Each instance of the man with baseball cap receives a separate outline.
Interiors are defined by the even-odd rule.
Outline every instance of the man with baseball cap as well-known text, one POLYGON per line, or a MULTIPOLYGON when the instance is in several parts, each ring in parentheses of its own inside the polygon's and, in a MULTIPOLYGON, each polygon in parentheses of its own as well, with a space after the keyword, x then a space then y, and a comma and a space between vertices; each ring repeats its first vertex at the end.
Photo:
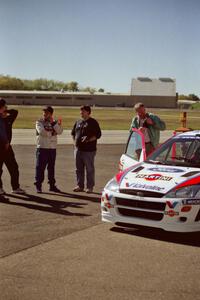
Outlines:
POLYGON ((36 168, 35 181, 36 189, 37 193, 42 193, 42 184, 44 180, 44 173, 47 166, 48 176, 49 190, 55 192, 60 192, 60 190, 56 187, 55 172, 56 149, 57 145, 57 135, 62 133, 63 129, 61 125, 62 121, 53 119, 53 115, 54 109, 50 106, 46 106, 43 110, 43 117, 36 122, 36 137, 37 141, 36 158, 36 168))

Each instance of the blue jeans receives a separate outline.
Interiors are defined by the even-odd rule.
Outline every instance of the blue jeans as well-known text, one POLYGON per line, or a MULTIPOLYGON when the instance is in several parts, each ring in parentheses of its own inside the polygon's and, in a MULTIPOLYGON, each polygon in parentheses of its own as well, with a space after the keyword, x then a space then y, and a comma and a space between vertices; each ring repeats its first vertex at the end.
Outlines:
POLYGON ((80 150, 75 149, 74 153, 76 166, 76 174, 77 184, 80 188, 84 188, 85 176, 85 170, 86 172, 86 181, 87 181, 86 185, 88 189, 92 189, 94 187, 95 183, 95 175, 94 160, 96 153, 96 151, 90 152, 78 151, 80 150))
POLYGON ((50 187, 53 187, 55 184, 55 167, 56 153, 56 149, 51 149, 37 148, 36 153, 36 173, 35 178, 36 182, 35 183, 37 187, 41 188, 42 183, 44 180, 44 173, 47 166, 48 176, 48 182, 50 185, 50 187))

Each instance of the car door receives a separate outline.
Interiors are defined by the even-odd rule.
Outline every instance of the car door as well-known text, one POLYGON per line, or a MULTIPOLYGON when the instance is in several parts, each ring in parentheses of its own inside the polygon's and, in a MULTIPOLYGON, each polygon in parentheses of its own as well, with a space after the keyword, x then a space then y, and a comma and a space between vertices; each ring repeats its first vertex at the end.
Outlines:
POLYGON ((132 131, 129 136, 125 150, 125 153, 121 156, 119 164, 119 169, 122 171, 131 166, 138 163, 143 161, 146 159, 145 142, 143 133, 137 129, 133 127, 132 131))

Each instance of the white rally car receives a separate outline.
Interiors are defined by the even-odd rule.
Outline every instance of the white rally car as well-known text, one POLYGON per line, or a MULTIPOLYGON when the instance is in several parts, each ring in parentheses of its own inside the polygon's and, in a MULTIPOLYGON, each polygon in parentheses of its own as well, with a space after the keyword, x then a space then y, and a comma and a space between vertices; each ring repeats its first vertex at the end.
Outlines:
MULTIPOLYGON (((145 160, 145 151, 138 151, 138 146, 133 146, 129 147, 136 153, 128 153, 127 150, 132 142, 129 137, 126 153, 121 158, 121 171, 107 183, 103 191, 101 200, 102 220, 108 222, 124 227, 145 226, 163 229, 167 231, 186 232, 200 231, 200 130, 183 133, 174 136, 165 142, 145 160), (132 166, 126 169, 130 162, 132 166), (129 162, 128 157, 131 159, 129 162)), ((137 140, 136 144, 142 147, 142 143, 137 140)))

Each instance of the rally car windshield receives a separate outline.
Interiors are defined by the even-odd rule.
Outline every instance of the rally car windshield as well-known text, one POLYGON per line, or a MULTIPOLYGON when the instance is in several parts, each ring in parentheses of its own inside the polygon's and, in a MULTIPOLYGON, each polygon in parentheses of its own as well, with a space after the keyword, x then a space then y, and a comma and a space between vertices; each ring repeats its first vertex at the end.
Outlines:
POLYGON ((167 165, 171 165, 191 167, 195 167, 200 168, 200 138, 194 137, 176 137, 178 138, 173 138, 168 141, 162 145, 149 156, 145 162, 150 163, 167 165))

